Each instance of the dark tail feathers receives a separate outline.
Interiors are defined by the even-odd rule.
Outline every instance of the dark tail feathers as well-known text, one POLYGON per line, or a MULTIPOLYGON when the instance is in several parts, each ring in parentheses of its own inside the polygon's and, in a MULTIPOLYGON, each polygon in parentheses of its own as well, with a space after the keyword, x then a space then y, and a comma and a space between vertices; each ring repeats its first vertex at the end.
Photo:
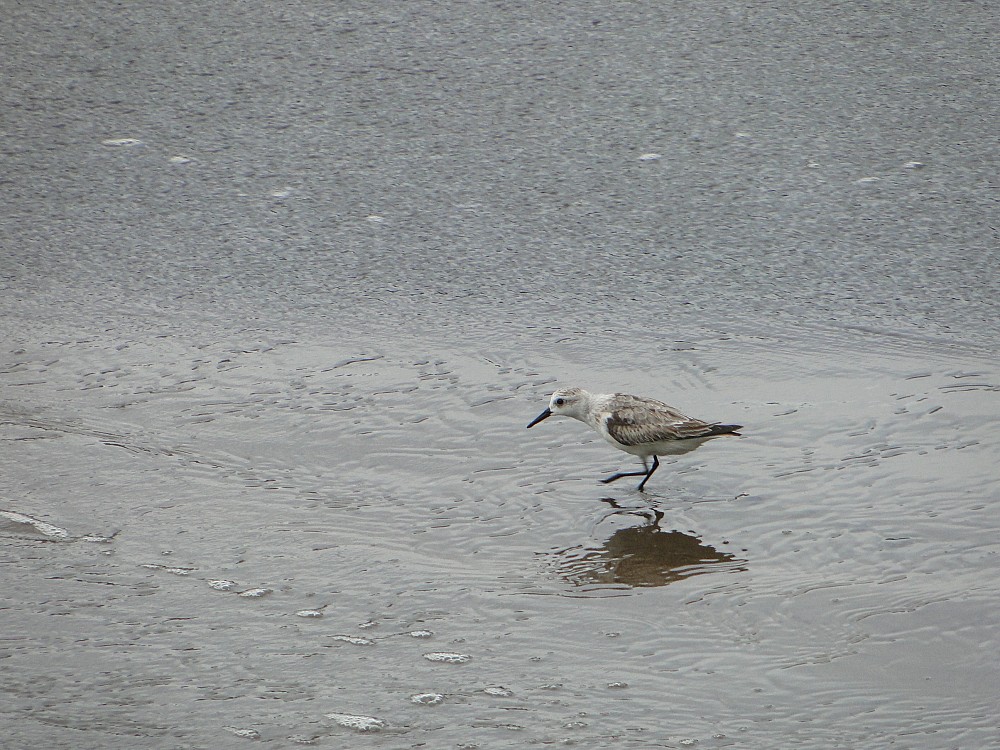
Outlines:
POLYGON ((733 425, 713 424, 707 436, 725 435, 729 434, 740 437, 741 433, 737 431, 742 429, 744 425, 733 425))

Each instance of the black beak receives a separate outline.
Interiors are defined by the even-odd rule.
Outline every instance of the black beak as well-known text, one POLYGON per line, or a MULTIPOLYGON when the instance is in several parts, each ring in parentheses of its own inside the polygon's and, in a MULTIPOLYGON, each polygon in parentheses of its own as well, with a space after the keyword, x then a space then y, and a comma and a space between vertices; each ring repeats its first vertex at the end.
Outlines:
POLYGON ((551 409, 546 408, 542 413, 527 425, 527 428, 530 428, 535 425, 552 415, 551 409))

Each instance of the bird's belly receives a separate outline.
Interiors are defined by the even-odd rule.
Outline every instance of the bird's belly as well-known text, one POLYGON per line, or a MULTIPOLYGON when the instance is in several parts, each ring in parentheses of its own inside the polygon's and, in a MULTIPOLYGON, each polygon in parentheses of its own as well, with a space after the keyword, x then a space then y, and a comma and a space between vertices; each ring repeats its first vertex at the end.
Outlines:
POLYGON ((691 438, 676 440, 666 440, 634 445, 623 445, 609 436, 605 436, 607 440, 618 449, 639 457, 678 455, 684 454, 694 450, 704 443, 707 438, 691 438))
POLYGON ((707 438, 686 438, 681 440, 661 441, 656 443, 654 453, 659 456, 670 455, 681 455, 693 451, 704 443, 707 438))

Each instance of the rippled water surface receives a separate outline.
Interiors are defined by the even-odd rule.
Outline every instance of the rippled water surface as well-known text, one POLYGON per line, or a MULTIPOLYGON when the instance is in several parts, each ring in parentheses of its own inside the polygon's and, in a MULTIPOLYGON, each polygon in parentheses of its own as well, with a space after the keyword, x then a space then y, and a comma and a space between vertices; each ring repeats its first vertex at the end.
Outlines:
POLYGON ((1000 685, 999 342, 994 125, 985 7, 935 8, 932 21, 798 6, 797 16, 766 9, 731 14, 690 8, 665 18, 655 7, 492 8, 490 34, 431 5, 315 8, 292 4, 277 9, 227 6, 50 11, 18 7, 5 101, 9 116, 0 316, 0 711, 5 748, 431 747, 996 748, 1000 685), (599 478, 638 466, 576 421, 552 419, 525 430, 559 384, 659 397, 695 417, 747 425, 741 438, 718 439, 664 464, 640 494, 631 479, 603 486, 599 478))
MULTIPOLYGON (((195 744, 219 733, 335 743, 339 731, 380 732, 375 745, 559 742, 645 746, 765 744, 773 737, 818 748, 905 737, 910 746, 981 746, 994 731, 997 537, 995 450, 997 368, 976 359, 834 354, 766 355, 779 342, 713 341, 665 356, 639 350, 629 371, 542 356, 539 368, 526 367, 523 354, 493 350, 352 347, 291 342, 240 348, 224 343, 91 341, 50 342, 9 354, 3 385, 20 396, 2 411, 7 481, 0 527, 5 546, 5 709, 25 743, 42 737, 67 745, 80 729, 92 747, 122 735, 195 744), (542 430, 523 430, 556 380, 573 379, 657 393, 700 414, 745 422, 744 438, 714 442, 663 467, 645 493, 595 480, 629 463, 576 422, 549 420, 542 430), (329 720, 333 713, 370 718, 369 724, 329 720), (666 375, 648 375, 658 361, 666 362, 666 375)), ((581 359, 601 360, 585 341, 576 348, 581 359)))

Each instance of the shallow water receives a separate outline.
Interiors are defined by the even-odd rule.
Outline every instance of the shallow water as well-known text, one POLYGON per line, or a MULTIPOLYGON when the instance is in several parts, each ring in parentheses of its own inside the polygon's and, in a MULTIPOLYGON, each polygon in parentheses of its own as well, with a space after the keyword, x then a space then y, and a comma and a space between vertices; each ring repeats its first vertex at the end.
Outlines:
POLYGON ((255 741, 279 747, 628 747, 997 748, 1000 633, 997 440, 1000 288, 992 181, 996 152, 987 7, 933 8, 919 21, 866 10, 725 13, 692 7, 664 18, 654 7, 580 7, 575 22, 558 9, 492 9, 490 34, 418 2, 393 9, 339 7, 335 18, 295 4, 269 9, 133 7, 132 11, 19 8, 10 27, 9 146, 0 314, 0 614, 0 713, 7 747, 88 748, 239 747, 255 741), (525 431, 557 384, 656 396, 699 418, 746 424, 743 438, 719 439, 663 465, 646 489, 597 479, 636 464, 575 421, 554 419, 525 431))
MULTIPOLYGON (((788 358, 763 381, 754 372, 772 346, 733 339, 726 343, 726 372, 703 373, 699 384, 664 383, 674 402, 697 413, 747 423, 745 438, 714 442, 663 467, 645 493, 595 480, 627 463, 576 422, 549 420, 542 430, 524 431, 560 369, 548 354, 548 376, 520 365, 521 354, 459 350, 351 349, 291 343, 238 351, 230 345, 101 346, 99 342, 49 344, 18 354, 4 372, 5 388, 25 394, 2 414, 8 479, 1 529, 6 540, 4 691, 19 741, 67 744, 79 729, 94 748, 124 735, 188 745, 247 730, 280 744, 295 738, 337 745, 344 730, 328 714, 366 715, 386 724, 350 742, 380 746, 576 742, 589 746, 765 745, 776 738, 810 748, 904 740, 908 746, 986 746, 994 733, 996 624, 997 480, 992 458, 998 372, 983 361, 872 355, 859 364, 840 352, 788 358)), ((637 375, 656 359, 638 351, 624 387, 647 392, 661 384, 637 375)), ((614 368, 566 363, 580 382, 607 382, 614 368)))

